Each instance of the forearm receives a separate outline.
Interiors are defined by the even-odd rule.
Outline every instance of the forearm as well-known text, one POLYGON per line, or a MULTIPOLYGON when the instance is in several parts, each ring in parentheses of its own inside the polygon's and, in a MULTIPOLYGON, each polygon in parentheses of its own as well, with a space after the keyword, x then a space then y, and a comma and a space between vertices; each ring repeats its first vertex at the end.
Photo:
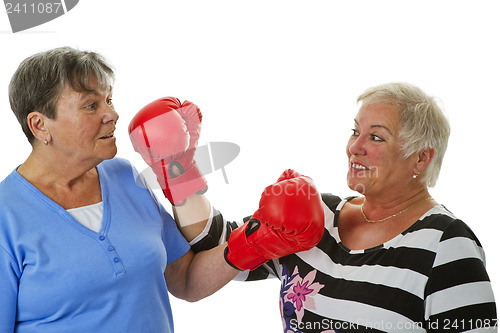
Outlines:
POLYGON ((172 294, 177 297, 190 302, 195 302, 213 294, 229 282, 237 275, 239 271, 233 268, 225 261, 223 253, 226 245, 224 244, 212 249, 194 254, 191 250, 188 254, 189 258, 184 258, 186 263, 185 271, 185 278, 180 280, 183 281, 182 285, 179 285, 179 279, 173 280, 166 275, 167 283, 172 294), (176 285, 174 290, 169 287, 176 285))
MULTIPOLYGON (((204 194, 195 194, 188 197, 182 205, 177 206, 173 205, 173 210, 174 218, 181 232, 188 242, 192 241, 197 236, 203 231, 209 218, 211 208, 210 203, 204 194)), ((180 171, 176 165, 172 169, 173 173, 178 176, 180 175, 180 171)))
POLYGON ((203 231, 210 215, 211 206, 205 195, 199 195, 195 194, 186 199, 186 202, 180 206, 173 206, 173 210, 174 218, 183 236, 189 241, 193 240, 197 236, 203 231))

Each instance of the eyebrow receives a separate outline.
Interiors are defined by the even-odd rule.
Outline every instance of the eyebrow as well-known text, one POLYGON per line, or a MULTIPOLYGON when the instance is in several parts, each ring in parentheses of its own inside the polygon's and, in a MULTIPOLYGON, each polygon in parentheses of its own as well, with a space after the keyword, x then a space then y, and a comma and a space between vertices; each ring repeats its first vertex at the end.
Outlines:
POLYGON ((107 89, 99 91, 94 89, 93 89, 89 91, 85 91, 80 93, 80 100, 84 100, 88 98, 97 96, 103 93, 111 95, 113 92, 113 87, 111 86, 110 85, 107 89))
POLYGON ((86 93, 89 95, 100 95, 102 93, 107 93, 111 94, 113 91, 113 87, 111 86, 108 87, 102 90, 97 90, 93 89, 90 91, 86 93))
MULTIPOLYGON (((369 126, 372 128, 382 128, 389 132, 392 136, 393 134, 389 128, 383 125, 377 124, 376 124, 369 126)), ((354 122, 359 126, 359 122, 355 119, 354 118, 354 122)))

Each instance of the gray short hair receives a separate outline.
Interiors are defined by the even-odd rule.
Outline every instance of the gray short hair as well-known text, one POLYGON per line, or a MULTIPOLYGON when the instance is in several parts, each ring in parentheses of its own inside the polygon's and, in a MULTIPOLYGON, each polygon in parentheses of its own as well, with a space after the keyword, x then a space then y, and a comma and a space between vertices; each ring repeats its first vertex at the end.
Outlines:
POLYGON ((359 96, 357 101, 366 104, 377 103, 395 105, 400 108, 400 130, 399 135, 403 142, 401 147, 404 157, 407 158, 413 154, 421 151, 427 148, 432 148, 435 152, 434 157, 427 169, 420 176, 420 181, 425 185, 431 187, 435 185, 439 174, 444 156, 447 146, 450 133, 450 128, 449 123, 441 108, 438 105, 435 98, 427 95, 419 88, 413 85, 406 83, 387 83, 367 89, 364 93, 359 96))
POLYGON ((110 87, 114 78, 114 73, 111 67, 102 56, 94 52, 77 50, 69 47, 62 47, 35 54, 25 59, 19 66, 12 78, 9 87, 9 100, 11 107, 19 122, 29 142, 33 144, 35 139, 28 125, 27 117, 30 112, 37 111, 52 119, 56 117, 55 107, 58 99, 66 85, 78 92, 94 92, 96 80, 99 89, 105 89, 110 87))

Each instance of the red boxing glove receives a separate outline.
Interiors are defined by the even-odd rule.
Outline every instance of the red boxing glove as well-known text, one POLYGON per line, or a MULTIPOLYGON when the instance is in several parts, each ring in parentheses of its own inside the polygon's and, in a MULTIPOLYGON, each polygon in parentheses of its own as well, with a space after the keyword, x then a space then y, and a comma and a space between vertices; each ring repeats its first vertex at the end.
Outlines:
POLYGON ((264 191, 260 199, 259 208, 246 223, 232 232, 228 241, 228 245, 225 251, 225 259, 232 266, 241 270, 254 269, 271 259, 277 259, 293 253, 308 250, 317 245, 323 236, 324 226, 324 212, 319 194, 310 178, 289 169, 284 172, 275 184, 268 186, 264 191))
POLYGON ((188 101, 182 103, 175 97, 165 97, 154 101, 143 108, 134 116, 129 125, 129 135, 134 148, 153 170, 166 198, 174 205, 183 204, 186 198, 198 192, 207 191, 207 182, 199 171, 193 158, 200 133, 202 116, 198 106, 188 101), (181 174, 176 176, 172 170, 175 165, 181 174))

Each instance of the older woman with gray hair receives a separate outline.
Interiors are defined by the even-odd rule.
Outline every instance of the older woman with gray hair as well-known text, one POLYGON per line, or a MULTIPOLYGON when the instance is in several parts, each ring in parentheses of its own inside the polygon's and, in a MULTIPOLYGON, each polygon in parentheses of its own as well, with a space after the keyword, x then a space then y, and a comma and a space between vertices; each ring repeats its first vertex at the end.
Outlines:
POLYGON ((113 71, 100 54, 67 48, 60 48, 33 55, 22 62, 12 78, 9 89, 10 105, 33 149, 26 160, 0 183, 0 331, 24 333, 65 332, 117 332, 173 332, 173 322, 168 293, 190 301, 195 301, 212 293, 230 280, 238 272, 223 261, 223 247, 195 254, 177 228, 174 221, 147 187, 135 184, 137 173, 128 161, 115 157, 117 150, 114 134, 118 117, 112 102, 113 71), (222 275, 206 274, 212 268, 225 273, 227 280, 221 280, 222 275))
MULTIPOLYGON (((244 280, 254 280, 275 276, 281 280, 280 307, 284 332, 352 332, 356 331, 385 332, 470 332, 496 331, 496 307, 490 282, 485 266, 485 256, 481 244, 469 227, 430 195, 428 188, 435 185, 445 153, 450 132, 448 121, 434 99, 415 86, 403 83, 388 83, 368 89, 357 100, 362 104, 354 120, 354 126, 346 148, 348 161, 347 182, 350 189, 359 192, 359 196, 343 198, 330 194, 322 194, 325 217, 325 232, 319 244, 310 250, 280 258, 251 271, 242 272, 238 277, 244 280)), ((208 205, 204 196, 194 195, 188 199, 189 206, 205 210, 206 221, 196 222, 183 207, 176 208, 178 224, 190 226, 181 229, 195 250, 204 250, 215 246, 244 221, 229 222, 217 211, 208 205)))

